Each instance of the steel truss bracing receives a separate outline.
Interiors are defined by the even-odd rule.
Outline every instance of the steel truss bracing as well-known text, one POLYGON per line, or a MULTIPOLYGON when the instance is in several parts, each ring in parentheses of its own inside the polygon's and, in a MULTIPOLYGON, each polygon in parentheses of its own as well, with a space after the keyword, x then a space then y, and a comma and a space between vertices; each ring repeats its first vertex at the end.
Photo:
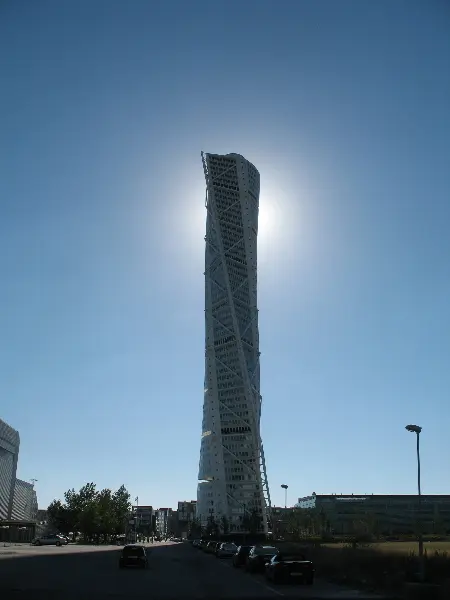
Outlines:
POLYGON ((201 518, 225 516, 235 528, 245 528, 245 517, 256 512, 261 517, 261 529, 267 532, 270 518, 271 505, 263 447, 260 435, 261 401, 259 372, 260 364, 256 283, 256 247, 259 188, 259 174, 251 164, 239 155, 210 155, 201 153, 206 183, 206 200, 207 216, 205 262, 205 391, 202 441, 199 474, 198 508, 201 518))

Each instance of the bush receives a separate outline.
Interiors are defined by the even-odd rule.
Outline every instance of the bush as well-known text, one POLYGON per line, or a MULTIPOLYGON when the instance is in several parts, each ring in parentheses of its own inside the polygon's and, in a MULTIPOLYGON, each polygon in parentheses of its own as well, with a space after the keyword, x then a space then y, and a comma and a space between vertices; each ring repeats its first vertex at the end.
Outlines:
MULTIPOLYGON (((418 559, 414 552, 407 555, 394 552, 378 551, 368 546, 364 548, 357 546, 348 545, 343 547, 318 546, 310 545, 303 548, 305 556, 314 562, 318 574, 343 584, 350 584, 360 587, 377 588, 392 592, 399 592, 406 581, 415 581, 418 570, 418 559)), ((450 571, 450 559, 446 552, 435 552, 425 556, 425 572, 428 581, 440 584, 444 582, 450 571)))

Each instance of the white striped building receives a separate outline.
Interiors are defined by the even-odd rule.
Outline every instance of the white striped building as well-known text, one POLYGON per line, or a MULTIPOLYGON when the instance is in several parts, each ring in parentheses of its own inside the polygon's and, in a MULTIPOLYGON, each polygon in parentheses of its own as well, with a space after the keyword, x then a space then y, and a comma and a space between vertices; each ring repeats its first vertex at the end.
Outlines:
POLYGON ((6 520, 11 518, 13 508, 13 504, 16 475, 20 441, 19 433, 11 427, 5 422, 0 419, 0 520, 6 520))
POLYGON ((36 519, 38 509, 37 496, 33 484, 19 479, 16 479, 15 483, 13 505, 11 518, 14 520, 22 520, 31 521, 36 519))

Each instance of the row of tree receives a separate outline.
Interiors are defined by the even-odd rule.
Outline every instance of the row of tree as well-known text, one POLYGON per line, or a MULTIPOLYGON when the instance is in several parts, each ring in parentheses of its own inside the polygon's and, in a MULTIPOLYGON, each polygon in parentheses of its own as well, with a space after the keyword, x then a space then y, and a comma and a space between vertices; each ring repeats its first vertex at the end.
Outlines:
POLYGON ((253 535, 261 531, 261 515, 255 510, 246 512, 242 519, 239 529, 234 529, 225 515, 218 519, 213 516, 208 517, 205 527, 203 526, 201 520, 197 517, 192 520, 190 524, 189 533, 191 537, 200 537, 204 536, 209 537, 218 537, 232 532, 239 533, 245 532, 253 535))
POLYGON ((300 537, 321 536, 329 532, 331 528, 329 520, 324 512, 315 508, 307 509, 293 509, 287 516, 284 529, 295 538, 300 537))
POLYGON ((87 483, 77 493, 73 488, 64 493, 64 502, 55 499, 49 506, 47 510, 49 522, 53 528, 66 535, 72 535, 74 540, 77 533, 81 533, 86 540, 107 541, 122 535, 126 532, 128 520, 131 509, 130 495, 123 484, 115 493, 109 489, 97 490, 95 483, 87 483))

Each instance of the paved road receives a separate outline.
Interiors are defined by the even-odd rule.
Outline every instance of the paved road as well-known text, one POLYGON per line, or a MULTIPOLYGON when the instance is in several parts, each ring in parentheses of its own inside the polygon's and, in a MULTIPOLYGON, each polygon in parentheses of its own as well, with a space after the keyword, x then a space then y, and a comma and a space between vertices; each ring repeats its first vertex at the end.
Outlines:
POLYGON ((118 563, 120 549, 116 546, 99 546, 95 547, 70 545, 62 547, 44 546, 40 547, 22 546, 0 547, 0 597, 21 600, 28 598, 35 600, 91 600, 160 599, 202 599, 289 598, 363 599, 372 597, 319 580, 312 586, 294 585, 273 586, 267 583, 263 576, 250 575, 238 569, 233 569, 229 560, 219 560, 198 550, 185 543, 160 543, 149 546, 150 570, 119 570, 118 563))

